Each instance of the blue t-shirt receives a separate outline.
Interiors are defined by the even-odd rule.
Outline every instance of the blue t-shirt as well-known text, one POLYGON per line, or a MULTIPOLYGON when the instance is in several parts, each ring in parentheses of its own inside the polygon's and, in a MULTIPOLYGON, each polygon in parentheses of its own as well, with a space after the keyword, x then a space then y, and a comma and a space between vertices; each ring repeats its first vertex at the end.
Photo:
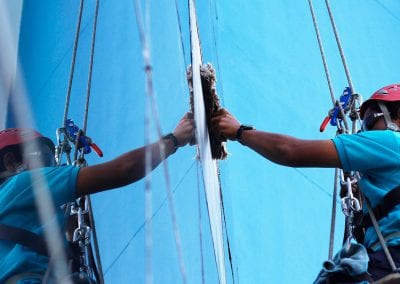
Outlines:
MULTIPOLYGON (((21 173, 7 180, 0 185, 0 223, 17 227, 42 235, 44 226, 55 226, 57 222, 59 227, 64 225, 64 213, 60 207, 61 205, 75 200, 76 196, 76 187, 79 168, 71 166, 43 168, 21 173), (56 215, 46 224, 41 224, 36 206, 37 196, 40 191, 44 191, 49 193, 56 211, 56 215), (47 186, 32 186, 43 184, 43 180, 47 186)), ((25 272, 38 273, 43 273, 47 270, 48 257, 39 254, 27 248, 9 241, 0 240, 0 283, 4 283, 6 279, 16 274, 25 272)))
MULTIPOLYGON (((358 171, 361 175, 361 179, 359 183, 361 189, 370 202, 372 207, 378 205, 389 191, 400 185, 400 133, 388 130, 376 130, 372 131, 362 132, 358 134, 349 135, 343 134, 333 139, 344 171, 358 171)), ((391 246, 400 244, 400 235, 394 237, 393 235, 400 232, 400 205, 397 205, 387 216, 378 221, 384 237, 389 237, 387 244, 391 246)), ((365 235, 365 239, 364 243, 366 247, 370 247, 378 242, 377 236, 373 227, 369 227, 365 235)))

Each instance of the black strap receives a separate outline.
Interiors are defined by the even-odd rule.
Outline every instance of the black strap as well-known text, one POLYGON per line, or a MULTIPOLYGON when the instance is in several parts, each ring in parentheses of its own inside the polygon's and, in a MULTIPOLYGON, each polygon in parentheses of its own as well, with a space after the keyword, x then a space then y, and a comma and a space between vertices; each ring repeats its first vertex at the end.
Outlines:
MULTIPOLYGON (((377 220, 379 220, 387 216, 389 213, 395 206, 400 204, 400 186, 398 186, 387 193, 380 204, 373 208, 373 211, 377 220)), ((367 227, 372 226, 372 222, 370 217, 368 213, 363 216, 362 227, 367 227)))
POLYGON ((42 237, 30 231, 12 226, 3 224, 0 224, 0 240, 7 240, 21 245, 31 249, 40 254, 48 257, 48 253, 45 241, 42 237))

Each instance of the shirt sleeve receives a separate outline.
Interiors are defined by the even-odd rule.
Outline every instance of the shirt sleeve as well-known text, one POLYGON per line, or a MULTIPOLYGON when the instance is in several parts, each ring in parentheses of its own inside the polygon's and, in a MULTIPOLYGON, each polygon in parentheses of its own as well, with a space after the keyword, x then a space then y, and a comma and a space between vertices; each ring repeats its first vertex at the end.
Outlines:
POLYGON ((374 131, 368 131, 350 135, 346 133, 332 139, 336 147, 343 170, 348 171, 354 171, 367 172, 379 168, 389 168, 391 169, 398 166, 400 161, 399 148, 399 134, 388 130, 378 130, 374 131))
POLYGON ((65 166, 56 168, 50 172, 46 175, 48 185, 54 202, 56 206, 61 206, 61 205, 72 201, 76 199, 77 180, 80 168, 72 166, 65 166))

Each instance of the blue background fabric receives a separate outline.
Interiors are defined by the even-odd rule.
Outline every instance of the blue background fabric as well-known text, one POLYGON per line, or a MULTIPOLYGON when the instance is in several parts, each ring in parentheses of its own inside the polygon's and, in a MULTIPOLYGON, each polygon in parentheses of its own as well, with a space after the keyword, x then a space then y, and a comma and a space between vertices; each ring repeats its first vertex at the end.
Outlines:
MULTIPOLYGON (((287 134, 306 139, 329 139, 335 136, 335 129, 329 126, 323 134, 317 130, 332 105, 307 1, 230 1, 196 1, 204 62, 212 62, 217 71, 217 88, 222 104, 238 117, 241 122, 254 125, 257 129, 287 134)), ((319 272, 322 262, 327 258, 334 177, 332 169, 299 169, 282 167, 271 163, 238 143, 228 143, 229 158, 219 163, 226 218, 226 224, 232 255, 232 273, 227 255, 226 263, 228 283, 257 283, 311 283, 319 272)), ((145 143, 145 76, 133 2, 102 0, 100 5, 87 134, 101 147, 105 154, 102 159, 93 155, 87 156, 89 164, 104 162, 145 143)), ((80 1, 38 1, 24 1, 19 44, 19 68, 33 115, 31 123, 53 139, 56 128, 61 127, 80 1)), ((396 0, 371 0, 359 1, 338 0, 331 3, 332 9, 356 92, 367 97, 379 87, 399 81, 400 42, 397 36, 400 32, 399 18, 400 3, 396 0)), ((92 197, 100 250, 106 283, 145 283, 146 254, 144 248, 144 215, 145 210, 144 181, 121 189, 97 194, 92 197)), ((169 133, 189 107, 189 101, 185 70, 190 57, 188 33, 187 2, 177 1, 182 27, 182 36, 179 30, 177 12, 173 1, 161 0, 150 4, 149 32, 154 86, 162 131, 169 133)), ((182 244, 183 257, 189 283, 202 283, 203 273, 206 284, 218 282, 202 185, 195 159, 195 146, 181 149, 167 161, 182 244), (202 251, 200 244, 200 227, 202 234, 202 251), (200 264, 204 259, 204 274, 200 264)), ((181 278, 166 195, 163 171, 160 167, 152 173, 153 242, 151 260, 154 283, 177 283, 181 278)), ((84 100, 86 91, 94 1, 85 1, 82 26, 72 91, 70 117, 82 127, 84 100)), ((346 78, 323 1, 314 2, 334 89, 337 99, 347 85, 346 78)), ((339 208, 336 222, 335 249, 340 250, 343 230, 343 218, 339 208)), ((8 126, 15 125, 18 114, 10 101, 8 126)), ((149 125, 153 142, 157 138, 154 118, 149 125)))

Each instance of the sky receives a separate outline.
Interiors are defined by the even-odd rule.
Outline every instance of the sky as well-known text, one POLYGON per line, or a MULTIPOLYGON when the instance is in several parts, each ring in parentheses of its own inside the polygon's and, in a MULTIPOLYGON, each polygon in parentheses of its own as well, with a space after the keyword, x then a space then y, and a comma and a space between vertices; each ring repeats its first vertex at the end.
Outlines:
MULTIPOLYGON (((336 128, 330 127, 320 134, 319 127, 332 105, 308 1, 257 0, 251 1, 208 0, 196 2, 203 58, 216 68, 217 88, 222 104, 243 123, 254 125, 256 129, 281 133, 305 139, 329 139, 335 136, 336 128)), ((272 163, 236 142, 228 142, 228 159, 219 162, 220 176, 226 221, 225 245, 228 238, 232 257, 232 272, 225 247, 228 283, 312 283, 328 256, 334 170, 281 167, 272 163)), ((190 53, 187 2, 162 0, 151 3, 147 32, 150 42, 153 81, 159 118, 151 117, 149 125, 145 124, 146 92, 144 66, 133 1, 118 1, 102 0, 100 4, 97 29, 87 135, 102 148, 105 155, 102 159, 93 154, 87 156, 89 164, 108 161, 127 151, 144 145, 146 129, 150 131, 152 142, 157 139, 156 124, 160 124, 163 133, 171 132, 183 114, 189 110, 189 97, 185 71, 190 61, 190 53)), ((152 173, 152 255, 147 255, 144 248, 145 232, 143 228, 145 211, 144 181, 120 189, 97 194, 92 197, 101 257, 106 283, 145 283, 145 260, 150 256, 154 283, 178 283, 182 281, 171 216, 167 200, 166 182, 161 166, 152 173)), ((24 1, 18 49, 20 68, 37 129, 55 140, 55 130, 62 125, 80 1, 44 0, 39 2, 24 1)), ((395 0, 337 0, 330 3, 355 90, 365 98, 381 87, 399 81, 399 2, 395 0)), ((187 146, 167 160, 188 283, 202 283, 202 262, 206 284, 218 282, 200 167, 196 159, 196 148, 187 146)), ((88 75, 94 8, 94 1, 85 1, 71 96, 69 117, 82 126, 88 75)), ((348 84, 324 1, 313 1, 334 91, 337 99, 348 84)), ((343 216, 338 205, 335 238, 335 251, 340 248, 343 235, 343 216)))

